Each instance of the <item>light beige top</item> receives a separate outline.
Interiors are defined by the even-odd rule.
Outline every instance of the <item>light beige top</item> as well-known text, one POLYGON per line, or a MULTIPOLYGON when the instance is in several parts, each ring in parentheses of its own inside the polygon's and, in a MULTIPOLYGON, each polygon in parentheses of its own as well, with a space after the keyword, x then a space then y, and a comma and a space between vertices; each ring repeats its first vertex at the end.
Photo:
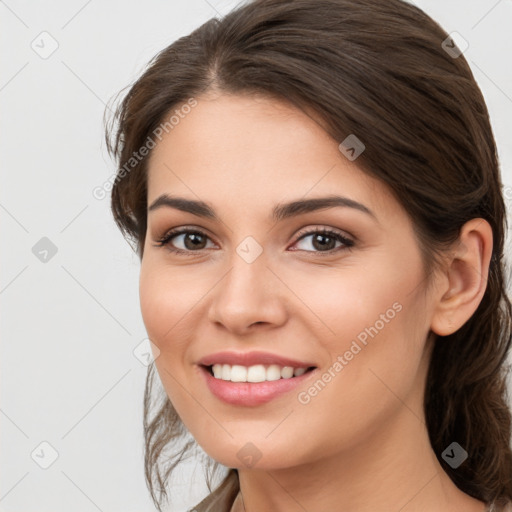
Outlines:
POLYGON ((508 504, 503 507, 499 507, 492 503, 488 506, 488 508, 486 512, 512 512, 512 502, 509 502, 508 504))
MULTIPOLYGON (((211 493, 192 509, 188 512, 230 512, 239 490, 238 475, 232 471, 221 485, 211 493)), ((493 503, 489 504, 485 512, 512 512, 512 502, 509 502, 507 505, 499 507, 493 503)))

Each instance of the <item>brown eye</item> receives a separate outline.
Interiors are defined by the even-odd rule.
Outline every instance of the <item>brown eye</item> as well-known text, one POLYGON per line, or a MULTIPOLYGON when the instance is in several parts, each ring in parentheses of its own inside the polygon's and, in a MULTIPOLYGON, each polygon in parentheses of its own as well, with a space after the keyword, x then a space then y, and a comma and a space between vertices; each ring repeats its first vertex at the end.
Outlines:
POLYGON ((191 250, 198 249, 203 249, 206 244, 206 239, 203 235, 198 233, 190 232, 183 235, 184 236, 183 241, 186 248, 191 250))
POLYGON ((179 230, 173 230, 169 232, 162 238, 158 241, 157 246, 166 246, 171 252, 181 253, 196 252, 206 248, 206 245, 209 238, 206 234, 197 230, 181 229, 179 230))
POLYGON ((304 240, 308 239, 310 240, 302 245, 306 246, 298 249, 300 250, 304 250, 308 252, 331 253, 340 250, 347 249, 353 246, 354 242, 340 233, 335 231, 326 229, 320 230, 316 229, 302 234, 295 244, 296 245, 304 240))

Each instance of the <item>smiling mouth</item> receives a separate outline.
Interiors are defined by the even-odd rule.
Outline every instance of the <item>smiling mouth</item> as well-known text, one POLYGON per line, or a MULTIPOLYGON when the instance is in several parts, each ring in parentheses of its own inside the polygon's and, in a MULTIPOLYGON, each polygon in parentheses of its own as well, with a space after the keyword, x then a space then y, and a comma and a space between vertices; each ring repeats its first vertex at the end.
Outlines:
POLYGON ((211 376, 219 380, 237 383, 251 383, 270 382, 280 380, 287 380, 299 377, 316 369, 316 366, 294 368, 289 366, 269 365, 263 365, 259 364, 247 367, 248 366, 223 364, 216 364, 212 365, 201 365, 211 376))

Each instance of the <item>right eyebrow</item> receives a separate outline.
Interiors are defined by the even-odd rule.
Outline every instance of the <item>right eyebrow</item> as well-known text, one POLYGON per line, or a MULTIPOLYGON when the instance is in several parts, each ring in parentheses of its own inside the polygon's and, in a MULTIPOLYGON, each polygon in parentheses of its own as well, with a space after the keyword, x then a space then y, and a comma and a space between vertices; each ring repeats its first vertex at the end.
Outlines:
POLYGON ((150 212, 165 206, 177 209, 181 211, 187 212, 200 217, 208 218, 214 220, 219 220, 213 209, 206 203, 202 201, 192 200, 180 197, 170 196, 167 194, 163 194, 156 199, 148 208, 148 212, 150 212))
MULTIPOLYGON (((352 208, 367 214, 376 219, 375 214, 367 207, 361 203, 343 196, 332 195, 324 197, 305 199, 299 199, 286 203, 276 205, 272 211, 271 218, 275 223, 284 219, 319 210, 336 207, 345 207, 352 208)), ((165 206, 177 209, 198 216, 218 221, 219 219, 213 208, 208 204, 202 201, 188 199, 180 197, 163 194, 156 199, 148 208, 148 213, 165 206)))

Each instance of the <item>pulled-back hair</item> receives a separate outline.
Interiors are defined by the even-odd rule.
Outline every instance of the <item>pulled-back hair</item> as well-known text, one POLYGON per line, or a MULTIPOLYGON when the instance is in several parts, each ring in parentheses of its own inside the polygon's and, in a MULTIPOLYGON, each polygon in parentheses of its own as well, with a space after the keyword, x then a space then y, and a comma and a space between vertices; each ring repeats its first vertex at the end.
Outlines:
MULTIPOLYGON (((506 294, 504 248, 506 216, 496 148, 485 101, 466 60, 441 27, 418 8, 401 0, 255 0, 240 6, 221 19, 214 18, 161 51, 125 95, 107 129, 107 145, 120 167, 112 188, 111 203, 115 221, 142 259, 147 225, 147 157, 136 161, 127 172, 125 163, 152 139, 175 108, 211 91, 229 94, 256 94, 281 99, 306 112, 314 112, 337 143, 353 133, 366 147, 356 161, 362 171, 386 184, 412 220, 428 268, 434 268, 444 250, 458 238, 462 226, 472 218, 484 218, 492 227, 493 245, 486 291, 476 311, 460 329, 448 336, 436 336, 427 379, 424 406, 430 441, 441 465, 460 490, 484 502, 500 504, 512 499, 511 413, 508 406, 506 357, 511 344, 511 303, 506 294), (446 464, 440 454, 455 440, 465 448, 470 457, 456 470, 446 464)), ((173 470, 194 446, 194 442, 181 443, 188 433, 168 398, 156 403, 152 393, 155 369, 149 366, 144 405, 145 475, 153 499, 159 510, 168 496, 166 486, 173 470)), ((231 468, 208 502, 213 511, 221 498, 229 502, 239 490, 238 471, 231 468)), ((209 458, 213 475, 220 466, 209 458)))

